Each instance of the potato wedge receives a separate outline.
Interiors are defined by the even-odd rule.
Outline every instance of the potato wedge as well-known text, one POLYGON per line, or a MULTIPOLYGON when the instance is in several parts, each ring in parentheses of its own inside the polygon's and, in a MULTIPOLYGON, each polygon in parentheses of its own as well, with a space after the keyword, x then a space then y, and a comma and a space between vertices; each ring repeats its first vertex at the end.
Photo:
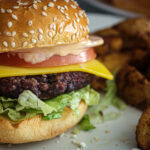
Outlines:
POLYGON ((127 39, 129 39, 128 42, 132 45, 136 43, 136 46, 140 48, 150 48, 150 18, 148 17, 140 17, 142 18, 129 19, 125 21, 120 23, 117 25, 113 27, 115 29, 127 39), (136 42, 133 42, 134 41, 136 42))
POLYGON ((143 109, 147 108, 150 104, 150 83, 136 68, 132 66, 127 65, 121 68, 117 74, 116 79, 116 81, 118 89, 118 95, 122 98, 123 98, 125 102, 131 105, 143 110, 143 109))
POLYGON ((116 30, 111 28, 107 28, 109 29, 100 30, 94 33, 94 35, 101 36, 104 40, 104 45, 100 46, 95 48, 97 55, 102 57, 113 52, 119 52, 121 50, 123 43, 123 41, 121 37, 119 32, 116 30))
POLYGON ((137 126, 136 135, 136 141, 137 139, 138 146, 144 150, 149 150, 150 148, 150 107, 146 109, 143 113, 141 117, 137 126))

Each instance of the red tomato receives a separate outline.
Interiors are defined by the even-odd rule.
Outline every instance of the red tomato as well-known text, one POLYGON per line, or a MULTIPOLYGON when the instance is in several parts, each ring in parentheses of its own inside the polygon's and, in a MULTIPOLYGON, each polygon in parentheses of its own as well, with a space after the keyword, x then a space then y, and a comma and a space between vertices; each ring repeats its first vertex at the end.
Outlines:
POLYGON ((10 66, 23 67, 33 68, 36 67, 51 67, 67 65, 77 64, 86 62, 91 60, 95 58, 96 56, 96 55, 93 48, 91 48, 86 51, 82 52, 78 55, 73 55, 61 56, 55 55, 50 58, 47 60, 40 63, 34 64, 28 63, 24 61, 25 60, 19 58, 17 55, 13 56, 14 55, 8 55, 8 53, 4 53, 0 54, 0 65, 10 66))

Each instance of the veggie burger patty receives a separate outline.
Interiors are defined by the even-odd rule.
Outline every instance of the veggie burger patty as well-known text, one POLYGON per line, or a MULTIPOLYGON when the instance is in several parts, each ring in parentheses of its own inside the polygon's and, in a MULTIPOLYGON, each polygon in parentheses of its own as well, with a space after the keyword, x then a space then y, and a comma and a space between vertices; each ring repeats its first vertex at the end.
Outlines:
POLYGON ((40 99, 45 100, 55 97, 62 94, 70 92, 76 90, 80 89, 86 86, 92 82, 94 78, 94 75, 82 72, 65 72, 67 73, 51 74, 46 75, 28 76, 14 77, 0 78, 0 96, 2 96, 10 98, 18 98, 19 95, 25 90, 29 90, 31 91, 40 98, 40 99))

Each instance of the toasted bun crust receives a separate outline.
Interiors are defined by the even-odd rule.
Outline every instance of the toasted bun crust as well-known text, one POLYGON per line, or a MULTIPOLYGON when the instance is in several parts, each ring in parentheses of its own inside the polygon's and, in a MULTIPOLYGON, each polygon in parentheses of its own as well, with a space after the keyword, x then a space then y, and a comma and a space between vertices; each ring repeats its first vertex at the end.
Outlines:
POLYGON ((36 116, 32 118, 25 120, 17 124, 12 124, 9 120, 1 119, 0 120, 0 143, 6 143, 17 144, 26 143, 44 140, 49 139, 55 137, 60 134, 67 131, 68 130, 78 123, 81 119, 86 111, 87 107, 87 105, 86 103, 82 101, 79 106, 80 116, 79 118, 76 118, 73 114, 71 109, 66 107, 63 113, 63 117, 59 119, 49 120, 50 121, 45 121, 41 119, 41 116, 36 116))
POLYGON ((15 50, 19 49, 23 49, 37 47, 46 47, 58 44, 67 44, 79 42, 87 39, 88 31, 88 20, 83 10, 79 7, 77 3, 71 0, 57 0, 56 2, 53 0, 0 0, 0 52, 6 52, 15 50))

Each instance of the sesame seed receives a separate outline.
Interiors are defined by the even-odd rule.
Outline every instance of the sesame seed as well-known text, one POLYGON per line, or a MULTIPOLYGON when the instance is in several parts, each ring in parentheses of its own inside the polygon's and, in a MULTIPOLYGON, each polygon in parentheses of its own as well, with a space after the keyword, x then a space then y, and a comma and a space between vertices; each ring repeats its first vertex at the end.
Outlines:
POLYGON ((40 28, 39 27, 39 31, 42 35, 43 34, 43 30, 40 28))
POLYGON ((73 20, 74 24, 74 28, 77 29, 77 25, 75 20, 73 20))
POLYGON ((62 42, 56 42, 56 44, 62 44, 62 42))
POLYGON ((5 13, 5 9, 1 8, 0 11, 1 9, 1 13, 5 13))
POLYGON ((74 4, 78 6, 78 5, 77 1, 75 1, 73 0, 74 4))
POLYGON ((41 39, 42 41, 43 37, 40 33, 39 38, 40 41, 41 39))
POLYGON ((58 20, 57 19, 57 17, 54 17, 54 21, 58 20))
POLYGON ((41 0, 37 0, 38 3, 41 3, 41 0))
POLYGON ((75 14, 76 18, 78 18, 78 14, 76 12, 75 14))
POLYGON ((60 31, 60 33, 63 33, 63 28, 61 28, 60 31))
POLYGON ((81 19, 77 18, 77 22, 80 22, 80 20, 81 19))
POLYGON ((52 30, 56 30, 56 24, 51 24, 50 27, 51 30, 54 29, 52 30))
POLYGON ((19 9, 19 6, 13 6, 14 9, 19 9))
POLYGON ((38 1, 34 0, 33 3, 36 4, 37 2, 38 1))
POLYGON ((86 32, 86 28, 84 26, 84 32, 86 32))
POLYGON ((80 10, 79 12, 79 16, 82 18, 83 18, 83 14, 84 12, 80 10))
POLYGON ((10 9, 5 10, 9 13, 12 13, 12 10, 10 9))
POLYGON ((28 34, 27 33, 23 33, 24 38, 25 37, 28 37, 28 34))
POLYGON ((81 24, 80 27, 81 31, 83 28, 81 24))
POLYGON ((16 15, 12 14, 12 18, 15 20, 18 20, 18 17, 16 15))
POLYGON ((11 36, 11 32, 6 32, 7 37, 8 36, 11 36))
POLYGON ((79 32, 76 33, 77 38, 79 38, 79 32))
POLYGON ((3 45, 6 47, 8 47, 8 43, 5 41, 4 40, 3 45))
POLYGON ((15 46, 15 42, 12 42, 11 45, 14 49, 15 46))
POLYGON ((12 22, 10 20, 8 23, 8 27, 11 28, 12 26, 12 22))
POLYGON ((36 9, 37 9, 37 5, 35 4, 33 4, 33 8, 36 9))
POLYGON ((16 34, 16 31, 13 31, 12 34, 13 38, 16 34))
POLYGON ((32 34, 34 34, 36 32, 33 30, 28 31, 32 34))
POLYGON ((87 17, 87 22, 89 25, 89 21, 90 22, 88 18, 87 17))
POLYGON ((28 24, 30 27, 33 23, 33 21, 31 20, 30 21, 29 19, 28 24))
POLYGON ((28 42, 26 40, 23 44, 23 47, 27 46, 28 42))
POLYGON ((54 24, 53 27, 54 30, 56 30, 56 24, 54 24))
POLYGON ((51 31, 53 28, 53 24, 51 24, 50 27, 51 31))
POLYGON ((68 1, 70 0, 65 0, 66 3, 70 2, 68 1))
POLYGON ((56 2, 56 0, 53 0, 53 2, 56 2))
POLYGON ((45 6, 44 5, 43 10, 47 10, 47 6, 45 6))
POLYGON ((43 11, 42 10, 42 15, 45 16, 47 16, 47 13, 43 11))
POLYGON ((64 10, 62 9, 59 10, 64 14, 64 10))
POLYGON ((21 6, 28 5, 28 2, 26 2, 22 3, 21 1, 17 1, 18 5, 23 5, 21 6))
POLYGON ((65 4, 64 8, 67 10, 68 10, 68 8, 65 4))
POLYGON ((75 35, 72 35, 72 40, 75 40, 75 35))
POLYGON ((51 2, 47 5, 50 7, 54 7, 54 3, 51 2))
POLYGON ((80 34, 80 38, 82 36, 82 32, 80 32, 79 36, 80 34))
POLYGON ((49 36, 52 37, 53 37, 53 36, 52 32, 48 32, 49 36))
POLYGON ((57 9, 61 9, 61 5, 60 7, 58 4, 57 9))
POLYGON ((76 6, 71 4, 71 7, 75 9, 78 8, 76 6))
POLYGON ((70 20, 70 17, 66 15, 66 19, 70 20))
POLYGON ((32 43, 35 44, 37 42, 36 39, 32 39, 32 43))

